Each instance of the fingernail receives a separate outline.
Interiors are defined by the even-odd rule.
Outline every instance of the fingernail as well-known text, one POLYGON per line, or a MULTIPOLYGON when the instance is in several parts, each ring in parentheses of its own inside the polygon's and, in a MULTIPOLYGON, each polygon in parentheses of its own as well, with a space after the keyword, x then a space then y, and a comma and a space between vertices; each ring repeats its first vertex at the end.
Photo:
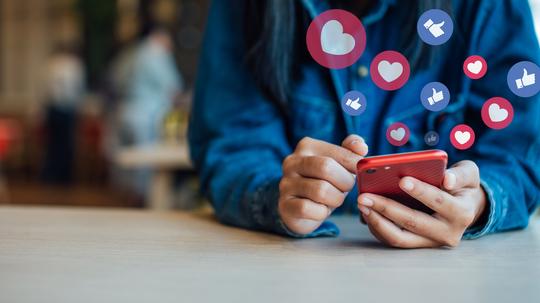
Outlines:
POLYGON ((362 206, 360 206, 359 209, 365 216, 368 216, 369 215, 371 211, 368 207, 362 206))
POLYGON ((373 200, 372 200, 367 197, 363 197, 359 202, 363 205, 368 207, 372 207, 374 204, 373 200))
POLYGON ((360 141, 358 140, 353 140, 351 143, 351 145, 356 145, 360 143, 360 141))
POLYGON ((414 188, 414 184, 409 180, 406 179, 402 184, 402 188, 405 190, 409 191, 413 189, 414 188))

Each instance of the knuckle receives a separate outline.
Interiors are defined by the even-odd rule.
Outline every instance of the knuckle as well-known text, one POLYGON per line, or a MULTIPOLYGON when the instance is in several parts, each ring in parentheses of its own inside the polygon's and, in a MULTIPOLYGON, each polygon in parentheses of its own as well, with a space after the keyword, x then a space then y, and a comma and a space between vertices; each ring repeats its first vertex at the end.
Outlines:
POLYGON ((292 168, 295 158, 295 156, 291 154, 284 158, 282 165, 282 169, 284 173, 289 172, 293 169, 292 168))
POLYGON ((310 211, 309 202, 305 200, 299 200, 298 205, 298 216, 302 218, 306 218, 310 216, 310 211))
POLYGON ((302 152, 300 151, 308 150, 311 145, 313 141, 313 139, 309 137, 305 136, 307 137, 303 137, 297 144, 296 151, 302 152))
POLYGON ((413 215, 411 215, 407 217, 403 223, 403 227, 407 229, 408 230, 413 231, 417 229, 418 225, 418 223, 416 219, 413 215))
POLYGON ((328 158, 324 157, 326 158, 321 158, 317 166, 317 170, 318 169, 320 173, 327 175, 331 173, 333 169, 334 163, 333 165, 333 160, 330 158, 328 158))
POLYGON ((325 201, 328 196, 330 191, 329 184, 323 181, 317 181, 312 185, 314 186, 313 191, 315 198, 320 202, 325 201))
POLYGON ((435 197, 434 200, 435 204, 443 204, 443 203, 445 200, 445 198, 442 192, 438 192, 435 197))
POLYGON ((379 203, 379 207, 377 208, 377 212, 378 212, 382 215, 386 215, 388 211, 386 203, 379 203))

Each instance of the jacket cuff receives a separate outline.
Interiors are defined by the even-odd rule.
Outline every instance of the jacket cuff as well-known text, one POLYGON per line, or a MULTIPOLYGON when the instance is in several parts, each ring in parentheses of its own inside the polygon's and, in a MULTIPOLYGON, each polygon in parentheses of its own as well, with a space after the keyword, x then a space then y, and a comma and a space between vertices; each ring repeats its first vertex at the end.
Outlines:
POLYGON ((494 177, 488 177, 486 178, 482 177, 480 182, 487 196, 487 206, 486 204, 487 219, 479 225, 476 225, 466 230, 462 239, 475 239, 494 232, 496 231, 496 226, 497 222, 500 222, 502 216, 506 213, 507 209, 509 196, 494 177))
POLYGON ((278 211, 279 191, 279 185, 280 179, 275 179, 259 187, 259 188, 255 193, 251 205, 252 216, 259 227, 263 230, 294 238, 332 237, 339 235, 339 229, 334 223, 327 221, 323 222, 316 230, 309 234, 304 235, 293 232, 288 229, 281 219, 278 211))

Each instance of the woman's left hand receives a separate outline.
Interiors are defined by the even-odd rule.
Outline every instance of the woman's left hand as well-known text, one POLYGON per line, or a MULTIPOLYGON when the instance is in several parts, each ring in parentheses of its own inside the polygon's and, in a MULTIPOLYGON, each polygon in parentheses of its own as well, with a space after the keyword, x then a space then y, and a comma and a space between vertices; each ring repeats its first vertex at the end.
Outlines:
POLYGON ((486 195, 480 184, 479 168, 473 161, 461 161, 445 172, 442 190, 438 188, 411 177, 402 178, 399 185, 401 189, 434 211, 433 215, 412 209, 400 203, 378 195, 366 193, 359 196, 358 201, 358 206, 372 233, 382 242, 394 247, 405 248, 437 247, 444 246, 454 247, 458 245, 466 229, 474 224, 484 211, 486 207, 486 195))

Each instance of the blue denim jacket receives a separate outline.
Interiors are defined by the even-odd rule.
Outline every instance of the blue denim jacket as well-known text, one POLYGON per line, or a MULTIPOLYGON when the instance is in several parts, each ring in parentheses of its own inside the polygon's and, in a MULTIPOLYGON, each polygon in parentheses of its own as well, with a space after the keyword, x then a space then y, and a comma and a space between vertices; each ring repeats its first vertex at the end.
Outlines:
MULTIPOLYGON (((202 190, 210 200, 220 221, 230 225, 294 236, 281 222, 277 210, 282 160, 291 153, 299 140, 307 136, 338 144, 349 134, 357 134, 365 138, 372 155, 428 149, 422 136, 431 129, 442 135, 438 148, 446 150, 451 164, 464 159, 474 160, 480 168, 482 184, 489 198, 489 214, 483 224, 467 231, 464 238, 475 238, 489 233, 526 227, 529 216, 540 202, 540 101, 538 97, 520 98, 512 94, 506 83, 507 72, 514 63, 524 60, 540 63, 539 45, 535 35, 530 8, 525 0, 505 0, 453 1, 454 34, 450 41, 439 47, 436 62, 427 69, 412 71, 408 83, 398 91, 388 92, 377 88, 368 76, 359 71, 368 66, 376 54, 384 50, 399 50, 400 26, 396 17, 409 13, 403 1, 380 0, 362 20, 367 32, 367 47, 358 62, 349 68, 329 71, 311 61, 301 66, 301 78, 296 82, 285 114, 261 92, 245 62, 244 27, 244 0, 229 1, 215 0, 210 11, 201 59, 189 132, 191 155, 201 178, 202 190), (480 110, 486 99, 499 95, 511 101, 515 111, 514 122, 504 130, 493 130, 486 127, 480 117, 480 110), (434 81, 445 82, 453 98, 445 110, 435 113, 425 110, 419 100, 420 91, 425 84, 434 81), (365 113, 357 117, 348 116, 340 109, 339 98, 352 88, 364 92, 369 103, 365 113), (450 128, 461 123, 466 123, 475 129, 477 139, 474 146, 466 151, 455 150, 449 142, 450 128), (488 73, 483 79, 472 81, 463 74, 462 65, 466 57, 473 54, 483 56, 488 62, 488 73), (394 147, 386 141, 385 131, 390 124, 397 121, 407 124, 411 131, 410 141, 404 147, 394 147)), ((303 6, 312 18, 330 7, 327 1, 303 0, 303 6)), ((309 236, 337 235, 340 229, 328 220, 309 236)), ((338 212, 356 212, 356 189, 348 197, 338 212)))

